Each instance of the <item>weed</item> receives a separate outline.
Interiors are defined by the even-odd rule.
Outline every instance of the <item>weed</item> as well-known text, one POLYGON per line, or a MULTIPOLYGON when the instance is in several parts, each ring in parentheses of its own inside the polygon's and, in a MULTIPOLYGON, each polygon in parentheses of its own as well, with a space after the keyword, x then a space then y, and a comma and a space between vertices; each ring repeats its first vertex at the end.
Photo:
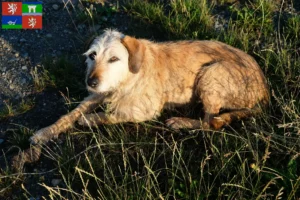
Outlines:
POLYGON ((7 140, 9 144, 13 145, 11 146, 16 146, 22 149, 26 149, 29 148, 29 144, 28 141, 29 137, 33 135, 33 131, 25 127, 19 127, 19 129, 14 130, 10 130, 8 133, 9 135, 7 140))
MULTIPOLYGON (((296 15, 294 16, 293 16, 289 18, 288 17, 287 24, 287 29, 286 27, 287 34, 290 38, 297 42, 300 38, 300 16, 296 15)), ((298 45, 299 43, 298 41, 298 45)))
POLYGON ((105 4, 104 2, 100 4, 95 4, 95 2, 91 1, 81 1, 82 7, 85 9, 78 13, 78 14, 76 18, 79 24, 80 23, 85 23, 89 25, 90 27, 94 27, 94 25, 105 25, 108 21, 108 19, 118 11, 118 6, 113 6, 115 5, 109 6, 105 6, 105 4))
POLYGON ((43 67, 39 69, 36 66, 31 72, 32 77, 34 82, 34 87, 35 91, 39 92, 43 91, 46 87, 52 86, 52 87, 54 86, 54 82, 51 79, 48 70, 47 70, 43 67))
POLYGON ((63 56, 53 60, 53 59, 49 58, 49 57, 44 59, 43 64, 45 68, 46 70, 47 68, 47 77, 50 82, 51 82, 51 86, 53 86, 61 90, 70 92, 70 94, 74 96, 83 93, 85 93, 84 76, 84 69, 76 69, 76 66, 69 60, 71 59, 65 56, 63 56))
POLYGON ((13 116, 14 114, 14 113, 13 109, 12 104, 7 101, 4 101, 5 107, 1 110, 0 111, 0 119, 1 119, 13 116))
MULTIPOLYGON (((19 174, 16 176, 12 176, 13 172, 11 171, 10 171, 9 167, 5 168, 7 169, 0 169, 0 198, 5 199, 16 189, 16 186, 24 181, 24 176, 23 174, 19 174)), ((6 159, 6 166, 8 166, 8 161, 6 159)), ((5 156, 4 154, 3 156, 5 156)))
POLYGON ((212 26, 212 17, 210 13, 212 9, 212 5, 211 5, 205 0, 200 1, 194 0, 179 0, 171 1, 169 7, 165 7, 165 6, 159 3, 149 3, 145 1, 141 1, 133 0, 128 3, 126 7, 127 11, 132 13, 146 20, 151 23, 156 24, 158 28, 165 32, 170 39, 205 38, 209 38, 206 36, 211 34, 210 30, 212 26))
POLYGON ((1 110, 0 111, 0 120, 3 119, 10 117, 11 117, 22 114, 28 111, 33 108, 34 104, 33 100, 31 99, 25 99, 27 100, 22 99, 20 103, 15 105, 7 101, 4 101, 5 107, 1 110))

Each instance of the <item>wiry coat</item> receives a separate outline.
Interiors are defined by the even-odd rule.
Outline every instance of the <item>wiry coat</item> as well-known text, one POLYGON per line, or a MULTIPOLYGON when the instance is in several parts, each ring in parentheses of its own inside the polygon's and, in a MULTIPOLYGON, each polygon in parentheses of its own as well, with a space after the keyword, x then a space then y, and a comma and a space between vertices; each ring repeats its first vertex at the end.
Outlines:
POLYGON ((205 115, 203 120, 175 117, 167 120, 167 125, 173 128, 209 128, 220 129, 223 125, 227 125, 233 120, 248 117, 260 112, 261 105, 266 105, 269 100, 269 91, 264 75, 255 60, 250 56, 242 51, 217 41, 186 41, 159 43, 155 43, 148 40, 138 39, 129 36, 125 36, 119 32, 108 30, 101 36, 95 39, 90 48, 86 53, 88 67, 86 77, 87 87, 91 95, 78 106, 74 111, 64 116, 54 124, 39 131, 31 139, 32 143, 44 142, 71 127, 75 121, 79 120, 79 124, 86 125, 94 125, 124 122, 141 122, 158 117, 162 110, 188 104, 193 104, 198 101, 202 102, 205 115), (99 103, 108 103, 108 109, 105 113, 89 114, 99 103), (220 112, 227 109, 225 113, 220 112))

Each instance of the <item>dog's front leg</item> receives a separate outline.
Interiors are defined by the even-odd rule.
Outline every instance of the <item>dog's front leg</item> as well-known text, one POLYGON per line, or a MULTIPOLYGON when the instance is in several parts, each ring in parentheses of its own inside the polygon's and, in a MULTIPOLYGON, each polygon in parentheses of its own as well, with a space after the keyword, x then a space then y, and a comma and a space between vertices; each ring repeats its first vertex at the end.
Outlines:
POLYGON ((97 106, 103 102, 104 98, 103 96, 97 95, 93 95, 88 97, 75 108, 74 110, 67 114, 63 116, 57 121, 53 124, 38 131, 30 138, 30 142, 33 144, 42 144, 47 142, 53 138, 57 138, 59 134, 67 130, 72 127, 75 122, 79 119, 82 114, 93 111, 97 106))
POLYGON ((78 124, 84 126, 91 126, 91 127, 103 124, 114 124, 124 122, 128 122, 126 121, 121 119, 111 114, 107 114, 103 112, 99 112, 99 113, 92 114, 88 114, 84 115, 78 120, 78 124))

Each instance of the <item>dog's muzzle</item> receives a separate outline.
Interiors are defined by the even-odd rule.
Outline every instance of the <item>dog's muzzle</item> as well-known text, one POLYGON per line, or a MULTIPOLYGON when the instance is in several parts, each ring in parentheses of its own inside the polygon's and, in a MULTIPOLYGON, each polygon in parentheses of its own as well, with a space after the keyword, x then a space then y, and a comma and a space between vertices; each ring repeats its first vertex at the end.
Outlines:
POLYGON ((89 87, 94 88, 98 86, 99 82, 97 78, 88 78, 87 82, 88 86, 91 86, 89 87))

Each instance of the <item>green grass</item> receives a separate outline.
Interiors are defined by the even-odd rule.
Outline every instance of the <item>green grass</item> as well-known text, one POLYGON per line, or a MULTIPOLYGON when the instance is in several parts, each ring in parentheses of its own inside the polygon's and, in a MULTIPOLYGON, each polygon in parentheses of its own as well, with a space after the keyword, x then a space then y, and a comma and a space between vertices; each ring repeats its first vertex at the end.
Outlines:
POLYGON ((117 12, 119 8, 118 3, 115 7, 115 5, 109 6, 105 5, 105 1, 100 1, 100 3, 95 0, 81 0, 80 3, 84 9, 78 12, 75 19, 77 23, 83 23, 89 25, 89 27, 93 27, 96 25, 100 25, 104 26, 109 23, 108 20, 113 15, 117 12))
POLYGON ((155 24, 158 28, 166 34, 169 39, 194 39, 199 37, 206 38, 210 35, 209 31, 212 25, 212 16, 209 14, 211 10, 211 5, 208 5, 208 1, 204 0, 200 2, 196 0, 186 1, 171 1, 167 12, 163 5, 159 3, 149 3, 146 1, 142 1, 134 0, 128 2, 125 7, 128 12, 130 12, 140 18, 145 20, 149 23, 155 24))
MULTIPOLYGON (((49 58, 45 58, 43 62, 43 64, 45 68, 49 74, 49 78, 55 87, 61 90, 67 90, 71 92, 72 93, 79 93, 84 91, 85 90, 84 79, 85 79, 84 72, 84 68, 75 69, 77 68, 71 60, 72 59, 65 56, 61 56, 56 59, 49 58)), ((82 66, 84 66, 83 60, 81 60, 82 66)))
MULTIPOLYGON (((84 76, 84 68, 78 68, 78 65, 75 65, 71 58, 64 56, 54 59, 50 57, 45 57, 42 62, 42 67, 38 68, 34 68, 31 72, 34 84, 34 88, 36 92, 41 92, 48 88, 55 88, 63 92, 68 97, 74 97, 79 98, 83 95, 86 95, 85 87, 84 82, 85 77, 84 76)), ((84 66, 83 60, 80 60, 81 65, 84 66)))
POLYGON ((27 100, 22 99, 20 103, 14 103, 14 104, 7 101, 4 101, 5 106, 3 107, 5 108, 0 109, 0 120, 19 115, 24 113, 28 111, 33 108, 34 104, 33 100, 31 99, 25 99, 27 100))
MULTIPOLYGON (((260 65, 268 80, 272 95, 269 109, 261 116, 233 124, 229 127, 220 131, 185 131, 178 133, 168 129, 160 122, 156 121, 138 124, 123 124, 99 127, 94 129, 75 128, 71 130, 62 144, 56 142, 44 147, 43 153, 55 169, 45 174, 54 174, 63 181, 55 188, 48 182, 39 181, 39 185, 47 191, 45 199, 242 199, 281 199, 298 200, 300 195, 300 93, 299 16, 287 13, 280 8, 281 4, 266 0, 239 1, 235 3, 229 0, 222 0, 213 2, 202 0, 146 1, 128 0, 124 6, 127 13, 145 23, 152 24, 165 35, 161 38, 176 39, 211 39, 218 40, 239 48, 254 56, 260 65), (221 29, 214 30, 215 17, 214 8, 221 5, 231 14, 228 24, 221 29)), ((69 58, 61 58, 55 61, 49 60, 44 62, 45 71, 44 76, 35 79, 37 89, 42 89, 50 83, 61 89, 68 87, 70 92, 78 92, 79 87, 71 77, 85 78, 73 71, 74 65, 68 62, 69 58)), ((13 176, 10 171, 2 171, 0 181, 5 189, 0 195, 12 194, 10 185, 13 176)), ((12 136, 10 142, 15 145, 23 147, 25 139, 31 134, 30 129, 15 133, 23 136, 12 136)), ((23 192, 28 198, 34 195, 24 186, 23 192)), ((27 180, 18 179, 20 184, 27 180)), ((9 105, 5 113, 10 113, 9 105)))

